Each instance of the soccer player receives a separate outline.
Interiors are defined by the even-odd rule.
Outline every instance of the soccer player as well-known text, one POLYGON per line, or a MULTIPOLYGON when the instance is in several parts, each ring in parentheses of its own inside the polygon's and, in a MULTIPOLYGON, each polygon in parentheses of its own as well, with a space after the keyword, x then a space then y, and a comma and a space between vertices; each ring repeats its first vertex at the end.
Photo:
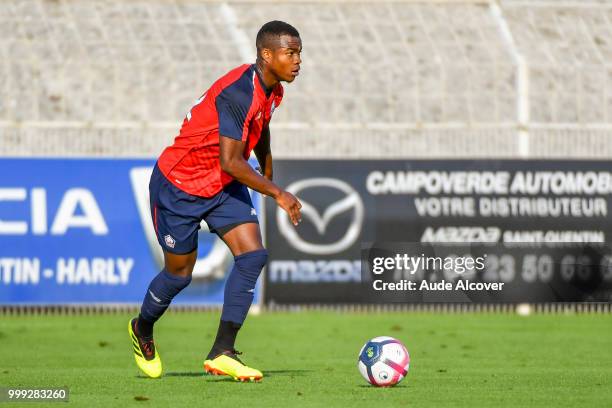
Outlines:
POLYGON ((283 95, 281 81, 292 82, 299 74, 302 47, 299 32, 292 26, 282 21, 271 21, 262 26, 256 37, 257 63, 238 66, 217 80, 196 103, 187 114, 174 144, 163 151, 153 171, 149 187, 152 218, 158 240, 164 251, 165 268, 150 282, 138 317, 130 320, 128 327, 137 365, 149 377, 156 378, 162 375, 162 364, 153 340, 153 325, 163 314, 175 296, 189 284, 197 256, 197 235, 202 219, 229 246, 235 261, 226 283, 223 308, 215 341, 204 363, 205 372, 218 375, 227 375, 242 381, 260 380, 263 376, 259 370, 246 366, 237 356, 234 346, 236 337, 251 305, 256 281, 267 260, 267 252, 263 246, 257 216, 246 187, 273 198, 279 206, 287 212, 293 224, 297 226, 301 219, 299 200, 272 182, 272 162, 269 123, 275 109, 280 105, 283 95), (247 162, 252 150, 256 156, 263 174, 255 171, 247 162))

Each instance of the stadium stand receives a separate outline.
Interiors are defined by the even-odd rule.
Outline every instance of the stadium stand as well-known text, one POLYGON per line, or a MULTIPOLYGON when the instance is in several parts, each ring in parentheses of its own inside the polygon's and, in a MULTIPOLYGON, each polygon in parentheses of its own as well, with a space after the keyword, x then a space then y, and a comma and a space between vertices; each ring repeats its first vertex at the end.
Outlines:
POLYGON ((0 156, 51 155, 156 156, 173 138, 186 111, 215 78, 238 64, 254 61, 254 35, 262 23, 275 18, 289 21, 300 30, 304 43, 303 68, 298 79, 286 88, 286 100, 273 121, 273 146, 276 157, 611 157, 612 149, 608 134, 612 124, 612 84, 610 28, 611 4, 603 2, 509 1, 386 1, 366 3, 354 1, 255 1, 204 2, 187 0, 5 0, 0 8, 0 77, 6 78, 0 86, 0 156))

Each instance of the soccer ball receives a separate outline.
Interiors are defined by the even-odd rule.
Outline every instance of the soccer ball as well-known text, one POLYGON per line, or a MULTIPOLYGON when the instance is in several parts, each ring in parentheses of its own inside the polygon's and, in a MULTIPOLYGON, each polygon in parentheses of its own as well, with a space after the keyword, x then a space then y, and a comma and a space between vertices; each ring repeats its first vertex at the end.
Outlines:
POLYGON ((375 386, 388 387, 398 384, 407 374, 409 367, 410 358, 409 353, 405 346, 398 340, 391 337, 381 336, 369 340, 362 348, 359 354, 358 367, 359 371, 366 381, 375 386))

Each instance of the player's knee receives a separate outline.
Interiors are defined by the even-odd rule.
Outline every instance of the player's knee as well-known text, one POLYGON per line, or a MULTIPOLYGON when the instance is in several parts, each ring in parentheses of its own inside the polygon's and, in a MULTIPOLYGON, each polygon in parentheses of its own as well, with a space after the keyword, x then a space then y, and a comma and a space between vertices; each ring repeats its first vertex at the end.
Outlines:
POLYGON ((258 276, 261 271, 266 264, 268 259, 268 253, 266 249, 262 248, 257 250, 244 253, 236 256, 235 258, 235 262, 239 270, 244 273, 251 275, 255 275, 258 276))
POLYGON ((178 263, 166 263, 165 268, 170 274, 181 277, 191 277, 195 264, 190 262, 178 263))
POLYGON ((247 260, 247 262, 262 269, 266 265, 268 258, 268 251, 264 248, 244 253, 236 257, 242 259, 247 260))
POLYGON ((175 267, 170 269, 166 268, 167 271, 172 275, 179 277, 185 277, 183 278, 191 277, 193 271, 193 267, 186 266, 184 267, 175 267))
POLYGON ((192 252, 192 253, 184 255, 180 255, 165 253, 165 268, 170 274, 181 277, 188 277, 192 274, 197 258, 197 252, 192 252))

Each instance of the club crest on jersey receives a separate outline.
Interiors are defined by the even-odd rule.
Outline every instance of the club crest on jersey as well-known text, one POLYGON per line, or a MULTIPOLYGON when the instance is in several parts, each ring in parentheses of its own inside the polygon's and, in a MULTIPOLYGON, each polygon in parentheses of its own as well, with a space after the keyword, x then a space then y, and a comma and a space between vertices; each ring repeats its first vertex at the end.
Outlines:
POLYGON ((170 248, 174 248, 176 243, 175 239, 170 235, 169 234, 164 236, 164 240, 166 245, 170 248))

